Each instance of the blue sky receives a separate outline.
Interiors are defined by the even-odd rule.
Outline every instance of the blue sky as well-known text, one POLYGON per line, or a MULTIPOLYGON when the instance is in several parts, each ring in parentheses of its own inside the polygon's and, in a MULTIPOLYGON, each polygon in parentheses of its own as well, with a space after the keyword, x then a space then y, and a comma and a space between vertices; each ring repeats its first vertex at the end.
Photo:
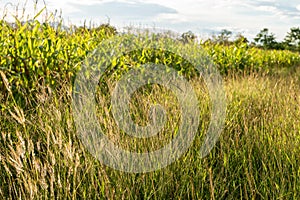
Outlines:
MULTIPOLYGON (((110 0, 45 0, 49 12, 60 11, 61 9, 66 24, 83 24, 84 20, 93 22, 99 24, 108 22, 120 29, 127 26, 133 26, 137 28, 152 28, 170 30, 181 33, 190 30, 198 35, 205 37, 213 33, 217 34, 220 30, 225 29, 231 30, 235 33, 241 33, 249 38, 253 38, 261 29, 266 27, 277 36, 278 40, 282 40, 291 27, 300 27, 300 0, 200 0, 110 0)), ((0 0, 0 15, 7 13, 9 19, 11 14, 16 14, 16 5, 18 5, 19 13, 21 13, 26 1, 10 0, 0 0)), ((26 15, 34 16, 33 5, 36 0, 28 0, 26 6, 26 15)), ((40 0, 38 3, 37 10, 44 6, 44 2, 40 0)))

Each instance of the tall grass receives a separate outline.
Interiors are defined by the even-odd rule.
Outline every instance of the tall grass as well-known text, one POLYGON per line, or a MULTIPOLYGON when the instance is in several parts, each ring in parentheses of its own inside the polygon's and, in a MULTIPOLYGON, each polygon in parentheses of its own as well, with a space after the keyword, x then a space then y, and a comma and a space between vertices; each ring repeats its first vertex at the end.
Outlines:
MULTIPOLYGON (((90 154, 77 137, 71 109, 72 94, 72 81, 80 65, 76 65, 102 40, 113 35, 105 29, 95 30, 79 29, 73 33, 35 21, 23 24, 18 22, 15 29, 2 20, 0 32, 0 64, 1 86, 0 101, 1 106, 0 115, 0 199, 46 199, 50 198, 61 199, 300 199, 300 193, 300 94, 299 73, 296 69, 297 62, 288 65, 293 56, 298 59, 298 54, 282 51, 265 51, 247 48, 245 54, 235 54, 244 47, 228 47, 225 51, 234 57, 214 53, 221 71, 229 65, 225 59, 233 63, 246 58, 250 60, 255 59, 253 66, 249 66, 248 60, 239 70, 246 70, 253 67, 262 68, 278 65, 281 69, 295 67, 295 71, 277 74, 250 72, 242 75, 233 69, 226 69, 223 74, 237 74, 233 76, 224 76, 228 104, 225 128, 217 145, 207 157, 201 158, 199 151, 202 144, 202 139, 210 119, 210 105, 207 91, 197 78, 190 78, 200 101, 201 121, 195 140, 187 153, 174 163, 163 169, 148 173, 132 174, 114 170, 103 165, 90 154), (261 55, 265 55, 268 59, 264 60, 261 55)), ((136 147, 141 146, 140 151, 158 148, 170 139, 176 126, 179 110, 176 100, 169 92, 154 84, 149 88, 142 89, 134 95, 131 104, 134 121, 140 124, 147 123, 146 115, 150 103, 156 102, 165 106, 170 117, 164 132, 151 141, 133 141, 122 134, 116 127, 113 119, 109 118, 109 107, 99 107, 99 121, 113 141, 130 150, 136 150, 136 147)), ((122 69, 127 62, 133 63, 134 59, 125 59, 114 64, 113 69, 122 69)), ((138 59, 142 56, 137 51, 131 56, 138 59)), ((163 58, 162 52, 158 52, 159 58, 163 58)), ((173 56, 171 62, 179 59, 173 56)), ((188 67, 183 62, 180 67, 188 67)), ((109 88, 114 85, 107 82, 109 88)), ((220 49, 224 47, 209 47, 220 49)), ((192 44, 190 48, 196 48, 192 44)))
MULTIPOLYGON (((96 160, 85 149, 76 136, 69 107, 59 94, 50 97, 44 96, 45 101, 32 110, 25 111, 17 106, 1 113, 1 179, 0 196, 6 199, 25 198, 66 198, 75 199, 82 198, 97 199, 101 198, 118 199, 163 199, 168 198, 187 199, 205 199, 209 198, 222 199, 272 198, 287 199, 298 199, 300 194, 299 131, 299 103, 300 99, 299 84, 291 78, 285 79, 276 79, 268 77, 242 77, 238 79, 231 79, 226 81, 226 87, 228 102, 228 111, 226 125, 220 140, 208 157, 201 159, 199 151, 201 145, 200 132, 189 150, 181 159, 164 169, 150 173, 140 174, 131 174, 113 170, 104 166, 96 160)), ((147 100, 137 99, 139 109, 147 108, 149 98, 156 101, 161 95, 150 95, 147 100)), ((204 131, 210 117, 204 112, 202 125, 199 131, 204 131)), ((108 118, 104 126, 113 131, 111 122, 108 118)), ((150 143, 145 144, 157 149, 157 143, 150 143)), ((123 141, 124 148, 128 147, 130 143, 123 141)), ((112 139, 118 139, 115 135, 119 132, 114 132, 112 139)), ((144 120, 137 114, 137 120, 144 120)))

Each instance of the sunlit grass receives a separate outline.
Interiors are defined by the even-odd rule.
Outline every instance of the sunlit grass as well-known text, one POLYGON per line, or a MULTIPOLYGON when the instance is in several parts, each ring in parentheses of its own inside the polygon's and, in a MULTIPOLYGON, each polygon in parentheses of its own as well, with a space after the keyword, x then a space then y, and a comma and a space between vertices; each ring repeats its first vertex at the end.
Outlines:
MULTIPOLYGON (((131 174, 113 170, 104 166, 96 160, 85 149, 76 136, 69 104, 62 98, 69 98, 66 94, 67 87, 57 91, 52 91, 52 96, 43 96, 45 100, 32 110, 25 110, 17 106, 1 111, 1 182, 0 193, 3 198, 47 198, 51 197, 62 198, 99 198, 122 199, 153 198, 157 199, 172 198, 188 198, 199 199, 216 198, 295 198, 299 197, 300 169, 299 157, 300 153, 299 144, 300 140, 299 133, 299 111, 300 91, 299 84, 292 78, 279 79, 281 78, 247 76, 236 79, 229 79, 225 81, 228 103, 226 125, 219 142, 210 154, 205 158, 201 160, 199 153, 201 142, 200 132, 189 151, 178 161, 164 169, 146 174, 131 174)), ((151 95, 141 99, 136 99, 139 108, 147 108, 149 99, 155 102, 162 94, 151 95)), ((203 125, 199 127, 199 131, 204 131, 210 117, 204 117, 203 125)), ((112 131, 111 119, 107 119, 104 123, 112 131)), ((2 104, 10 103, 1 99, 2 104)), ((136 114, 137 119, 144 115, 136 114)), ((158 144, 149 142, 143 145, 158 144)), ((130 144, 123 141, 125 146, 130 144)), ((119 132, 113 132, 114 136, 119 132)))
MULTIPOLYGON (((266 51, 243 47, 227 47, 215 46, 203 47, 207 50, 214 50, 212 55, 224 77, 227 102, 227 113, 225 126, 220 139, 215 147, 207 157, 201 158, 200 149, 210 118, 210 104, 207 90, 202 81, 194 77, 189 80, 198 95, 201 114, 200 125, 195 139, 188 152, 177 161, 163 169, 148 173, 132 174, 114 170, 103 165, 88 152, 77 136, 71 108, 73 80, 82 60, 103 40, 114 35, 105 29, 89 30, 83 28, 71 33, 53 28, 35 21, 26 25, 19 23, 15 30, 3 21, 0 30, 0 73, 0 134, 0 199, 46 199, 50 198, 61 199, 300 199, 300 83, 298 67, 299 54, 285 51, 266 51)), ((143 152, 160 148, 174 136, 180 120, 178 102, 171 92, 158 85, 142 88, 133 95, 130 107, 133 119, 136 123, 143 125, 147 124, 149 104, 160 104, 166 109, 169 117, 163 131, 157 136, 148 140, 134 140, 118 129, 110 113, 109 96, 104 95, 104 99, 97 110, 99 122, 109 138, 115 143, 126 149, 143 152)), ((178 62, 176 66, 189 75, 190 69, 180 58, 162 51, 148 52, 148 57, 141 58, 140 52, 133 52, 129 58, 125 56, 119 59, 111 68, 127 71, 123 67, 155 60, 152 54, 165 59, 159 62, 166 63, 178 62)), ((108 83, 106 92, 110 92, 115 83, 108 83)), ((197 49, 195 45, 190 44, 191 52, 197 49)))

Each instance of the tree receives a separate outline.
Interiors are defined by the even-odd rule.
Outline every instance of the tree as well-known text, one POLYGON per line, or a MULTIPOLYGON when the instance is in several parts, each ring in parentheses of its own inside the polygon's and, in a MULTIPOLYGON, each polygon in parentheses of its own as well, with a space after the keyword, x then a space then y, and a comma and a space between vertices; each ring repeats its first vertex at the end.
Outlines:
POLYGON ((226 29, 223 29, 218 36, 213 36, 213 38, 214 42, 225 45, 229 45, 230 43, 230 41, 229 40, 232 35, 232 32, 226 29))
POLYGON ((240 33, 236 36, 236 38, 234 42, 236 44, 248 44, 248 42, 249 42, 247 38, 240 33))
POLYGON ((293 50, 298 50, 299 52, 300 48, 300 29, 299 27, 297 28, 291 28, 290 32, 288 32, 286 38, 285 36, 284 43, 286 44, 287 48, 293 50))
POLYGON ((102 30, 104 31, 106 35, 110 36, 115 35, 118 33, 116 28, 108 23, 104 23, 106 24, 101 24, 100 26, 93 29, 91 29, 95 31, 99 32, 97 31, 102 31, 102 30))
POLYGON ((278 43, 276 41, 275 35, 273 33, 269 33, 269 29, 267 28, 265 28, 261 30, 260 33, 257 34, 256 38, 254 38, 254 42, 255 41, 257 45, 264 47, 266 49, 276 49, 278 45, 278 43))
POLYGON ((232 36, 232 32, 226 29, 223 29, 218 37, 218 38, 220 42, 225 44, 229 42, 230 37, 232 36))
POLYGON ((194 41, 198 38, 197 37, 192 31, 187 31, 189 32, 186 32, 181 35, 180 41, 182 41, 183 43, 196 42, 194 41))

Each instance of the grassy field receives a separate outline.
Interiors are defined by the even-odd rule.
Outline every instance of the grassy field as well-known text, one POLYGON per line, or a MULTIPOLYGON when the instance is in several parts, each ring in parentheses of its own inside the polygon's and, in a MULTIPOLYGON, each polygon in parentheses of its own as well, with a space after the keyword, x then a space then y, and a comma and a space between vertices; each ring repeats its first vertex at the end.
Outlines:
MULTIPOLYGON (((223 78, 227 104, 225 127, 218 142, 208 156, 201 158, 199 152, 210 118, 211 107, 206 87, 190 65, 175 55, 160 51, 144 50, 132 52, 113 61, 100 86, 104 91, 104 98, 109 100, 110 96, 106 96, 115 83, 129 68, 149 62, 173 65, 186 76, 194 87, 198 98, 201 118, 197 135, 191 147, 180 159, 165 168, 153 172, 133 174, 115 170, 104 165, 89 153, 77 136, 72 113, 72 85, 82 62, 100 42, 117 34, 108 26, 90 30, 82 28, 75 31, 67 31, 60 27, 54 28, 49 25, 34 21, 27 23, 16 22, 14 27, 1 20, 0 33, 0 116, 0 199, 166 199, 300 199, 300 58, 298 53, 286 51, 266 51, 243 44, 228 46, 206 44, 202 46, 213 59, 223 78)), ((104 101, 98 110, 100 124, 107 132, 107 136, 115 143, 126 149, 140 151, 156 149, 162 146, 174 136, 174 131, 177 127, 179 108, 176 99, 170 92, 157 85, 151 85, 136 92, 131 103, 132 114, 135 122, 145 126, 146 122, 150 103, 159 103, 166 108, 169 119, 165 130, 150 141, 131 139, 116 127, 114 120, 110 117, 109 102, 104 101)), ((188 48, 192 52, 197 51, 197 44, 182 44, 181 48, 188 48)), ((158 37, 156 42, 162 41, 158 37)))

